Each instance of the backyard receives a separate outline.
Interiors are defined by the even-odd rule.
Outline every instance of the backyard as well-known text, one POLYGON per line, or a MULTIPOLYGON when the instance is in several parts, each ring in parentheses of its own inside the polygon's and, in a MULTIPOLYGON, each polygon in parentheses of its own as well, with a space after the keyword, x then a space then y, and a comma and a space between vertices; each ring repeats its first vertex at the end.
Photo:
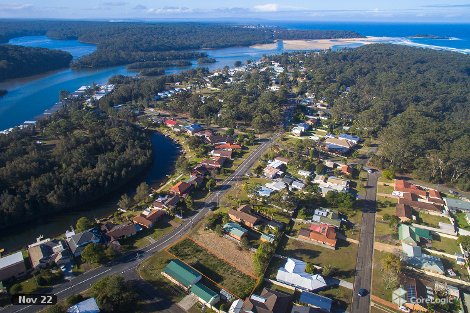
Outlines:
POLYGON ((227 290, 240 298, 244 298, 249 295, 255 286, 256 282, 256 278, 241 271, 234 266, 212 254, 208 251, 191 240, 187 238, 171 246, 167 251, 193 267, 222 288, 227 290))

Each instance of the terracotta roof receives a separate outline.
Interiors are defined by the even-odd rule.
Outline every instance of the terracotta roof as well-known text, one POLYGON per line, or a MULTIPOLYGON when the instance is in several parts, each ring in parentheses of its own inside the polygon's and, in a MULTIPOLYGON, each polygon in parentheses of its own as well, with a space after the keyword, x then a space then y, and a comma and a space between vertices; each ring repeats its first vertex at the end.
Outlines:
POLYGON ((426 197, 426 191, 413 184, 410 183, 404 180, 395 180, 395 191, 405 192, 414 194, 418 195, 422 197, 426 197))
POLYGON ((401 204, 408 205, 413 208, 417 210, 424 210, 431 211, 442 212, 443 208, 443 206, 434 203, 430 203, 419 201, 410 200, 406 198, 399 198, 398 203, 401 204))
POLYGON ((137 224, 141 225, 147 228, 150 228, 152 226, 152 222, 150 221, 146 218, 143 216, 139 215, 135 217, 134 216, 133 221, 136 225, 137 224))
POLYGON ((405 217, 409 219, 412 219, 412 209, 409 205, 401 204, 397 204, 396 207, 396 216, 399 217, 405 217))
POLYGON ((336 244, 336 232, 335 227, 327 224, 312 224, 310 227, 310 233, 309 238, 317 241, 324 242, 331 245, 335 246, 336 244))
POLYGON ((213 148, 218 149, 227 149, 236 150, 240 150, 242 149, 241 145, 236 144, 232 144, 228 143, 226 144, 218 145, 213 148))
POLYGON ((187 183, 183 181, 181 181, 169 189, 173 192, 180 195, 183 195, 189 192, 192 186, 192 185, 187 183))
POLYGON ((166 119, 164 123, 169 126, 175 126, 177 125, 177 121, 170 119, 166 119))
POLYGON ((162 210, 155 210, 150 213, 150 214, 146 216, 147 219, 153 223, 154 223, 160 219, 160 218, 166 214, 166 211, 162 210))
POLYGON ((204 161, 200 163, 207 166, 209 166, 217 168, 221 168, 225 162, 227 158, 223 157, 215 157, 215 158, 208 160, 204 160, 204 161))
POLYGON ((432 189, 430 189, 429 192, 429 197, 431 198, 442 199, 441 195, 440 195, 439 191, 432 189))

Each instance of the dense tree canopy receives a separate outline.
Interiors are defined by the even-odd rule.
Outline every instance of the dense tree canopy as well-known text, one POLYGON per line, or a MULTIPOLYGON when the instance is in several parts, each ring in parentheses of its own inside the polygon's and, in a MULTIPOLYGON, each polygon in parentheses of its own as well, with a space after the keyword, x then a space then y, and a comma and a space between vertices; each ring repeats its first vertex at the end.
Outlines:
POLYGON ((0 135, 0 229, 33 220, 38 217, 75 207, 102 197, 119 188, 140 173, 151 161, 151 144, 146 134, 137 127, 129 123, 106 115, 101 112, 86 111, 72 105, 39 122, 33 135, 27 130, 16 130, 7 135, 0 135))
POLYGON ((439 183, 449 182, 463 189, 470 190, 470 108, 470 56, 462 54, 395 45, 376 44, 335 52, 272 56, 272 58, 283 63, 298 67, 305 66, 308 80, 299 84, 300 89, 314 93, 318 99, 324 99, 332 105, 331 113, 336 120, 347 123, 351 121, 359 133, 378 137, 380 144, 378 156, 374 161, 384 168, 392 167, 398 171, 413 172, 420 178, 439 183))
MULTIPOLYGON (((72 59, 72 57, 70 53, 62 51, 39 48, 26 47, 11 45, 0 45, 0 81, 8 79, 23 77, 38 74, 57 69, 68 67, 72 59)), ((2 91, 0 91, 0 96, 3 96, 2 91)))

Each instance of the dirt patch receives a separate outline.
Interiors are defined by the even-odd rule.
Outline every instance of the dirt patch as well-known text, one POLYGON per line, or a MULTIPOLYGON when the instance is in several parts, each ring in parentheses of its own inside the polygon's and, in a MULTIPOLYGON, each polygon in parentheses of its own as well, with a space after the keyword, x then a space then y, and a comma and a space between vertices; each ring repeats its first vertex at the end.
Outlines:
POLYGON ((192 239, 216 256, 233 264, 240 270, 254 276, 253 255, 252 251, 242 250, 236 242, 226 238, 222 238, 214 232, 200 228, 199 230, 190 237, 192 239))

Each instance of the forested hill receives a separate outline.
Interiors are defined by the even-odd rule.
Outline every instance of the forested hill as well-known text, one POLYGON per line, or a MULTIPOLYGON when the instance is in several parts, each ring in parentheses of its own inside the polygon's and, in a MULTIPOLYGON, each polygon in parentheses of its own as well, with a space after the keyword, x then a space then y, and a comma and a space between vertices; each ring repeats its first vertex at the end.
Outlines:
POLYGON ((85 56, 76 61, 74 66, 78 68, 100 67, 142 62, 157 61, 162 62, 176 60, 198 59, 206 56, 201 54, 187 55, 192 51, 207 48, 221 48, 237 46, 247 46, 262 43, 271 43, 275 39, 315 39, 349 37, 361 37, 357 33, 349 31, 300 30, 296 31, 278 28, 250 27, 229 24, 187 23, 137 23, 125 22, 121 23, 99 22, 50 21, 0 21, 0 42, 17 36, 34 35, 46 35, 55 39, 78 39, 83 42, 97 44, 97 50, 90 55, 85 56))
POLYGON ((34 136, 29 131, 17 129, 7 135, 0 135, 0 230, 30 221, 98 199, 114 191, 138 175, 150 164, 152 152, 150 140, 146 134, 136 126, 128 122, 106 115, 102 112, 83 110, 81 103, 72 104, 52 115, 51 119, 39 121, 34 136))
POLYGON ((68 67, 72 59, 71 53, 57 50, 52 50, 40 48, 36 48, 8 45, 0 45, 0 81, 13 78, 24 77, 42 73, 53 70, 68 67))
POLYGON ((420 178, 439 183, 452 183, 465 190, 470 190, 470 56, 462 54, 395 45, 367 45, 360 48, 305 56, 300 54, 290 57, 286 55, 272 57, 285 63, 303 65, 298 61, 303 61, 311 79, 302 88, 307 91, 311 91, 333 103, 332 114, 338 120, 346 121, 352 119, 359 132, 379 136, 379 155, 375 162, 383 167, 392 167, 407 172, 413 172, 420 178), (350 86, 350 93, 343 92, 350 86))

